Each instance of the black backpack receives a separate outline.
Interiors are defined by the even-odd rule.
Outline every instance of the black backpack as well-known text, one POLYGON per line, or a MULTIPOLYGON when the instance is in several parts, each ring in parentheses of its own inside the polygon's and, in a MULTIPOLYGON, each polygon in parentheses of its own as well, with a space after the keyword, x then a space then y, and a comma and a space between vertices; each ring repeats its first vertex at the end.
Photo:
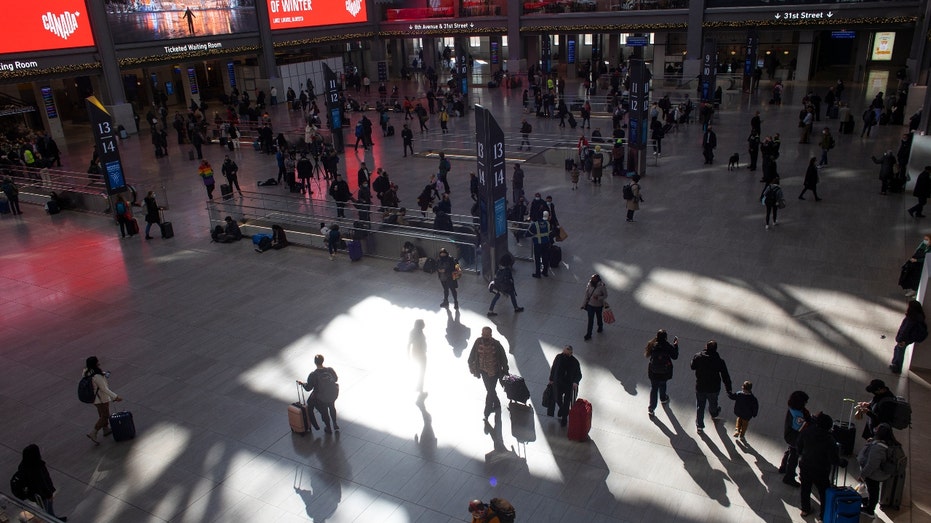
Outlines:
POLYGON ((509 269, 502 267, 497 270, 494 277, 494 287, 500 292, 511 294, 514 290, 514 283, 512 274, 509 269))
POLYGON ((516 516, 516 512, 512 504, 504 498, 492 498, 490 501, 490 509, 498 518, 503 523, 514 523, 516 516))
POLYGON ((431 258, 427 258, 423 265, 423 271, 427 273, 432 273, 436 272, 437 268, 437 264, 435 259, 431 258))
POLYGON ((632 184, 628 184, 623 187, 622 194, 624 200, 632 200, 634 199, 634 195, 632 189, 632 184))
POLYGON ((21 500, 27 500, 32 496, 28 485, 24 477, 18 469, 10 479, 10 488, 14 496, 21 500))
POLYGON ((78 387, 78 397, 81 402, 86 403, 94 403, 96 398, 95 388, 93 382, 93 375, 81 377, 78 387))
POLYGON ((339 390, 339 386, 336 382, 336 378, 333 372, 329 368, 324 368, 318 373, 315 388, 316 398, 323 403, 333 403, 338 398, 339 390))
POLYGON ((670 374, 672 367, 672 360, 669 354, 665 351, 656 351, 651 354, 649 365, 649 372, 656 374, 670 374))

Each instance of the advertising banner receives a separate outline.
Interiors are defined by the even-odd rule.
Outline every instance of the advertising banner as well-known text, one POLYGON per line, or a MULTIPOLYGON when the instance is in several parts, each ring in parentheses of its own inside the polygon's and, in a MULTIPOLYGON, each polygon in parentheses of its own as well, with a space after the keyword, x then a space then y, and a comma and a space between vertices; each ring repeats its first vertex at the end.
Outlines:
POLYGON ((0 54, 8 54, 95 46, 89 18, 84 0, 44 0, 40 2, 15 2, 15 5, 8 5, 8 10, 0 19, 0 54))
POLYGON ((328 25, 367 22, 366 6, 364 0, 265 0, 268 5, 269 19, 271 30, 315 27, 328 25))
POLYGON ((875 32, 871 60, 876 61, 888 61, 892 60, 892 56, 895 38, 895 32, 875 32))
POLYGON ((170 39, 227 35, 237 35, 243 33, 258 32, 258 24, 254 0, 229 0, 221 2, 206 2, 202 0, 142 1, 140 9, 126 9, 127 2, 119 2, 115 1, 106 3, 107 19, 115 44, 119 45, 170 39))
POLYGON ((95 142, 104 170, 107 188, 110 195, 121 193, 127 190, 119 152, 117 145, 117 132, 113 124, 113 118, 95 96, 86 98, 86 104, 95 142))

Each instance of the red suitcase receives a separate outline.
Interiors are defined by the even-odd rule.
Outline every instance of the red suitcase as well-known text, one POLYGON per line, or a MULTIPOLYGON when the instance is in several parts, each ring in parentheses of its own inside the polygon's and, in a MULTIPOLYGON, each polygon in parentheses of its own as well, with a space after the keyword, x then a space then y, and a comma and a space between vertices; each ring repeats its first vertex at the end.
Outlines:
POLYGON ((587 441, 592 421, 592 408, 591 403, 584 399, 578 398, 570 409, 568 417, 568 439, 575 441, 587 441))
POLYGON ((291 431, 302 435, 307 432, 310 432, 311 428, 319 430, 319 426, 312 408, 308 407, 306 403, 301 385, 297 383, 298 393, 298 401, 289 405, 288 410, 288 417, 291 431))

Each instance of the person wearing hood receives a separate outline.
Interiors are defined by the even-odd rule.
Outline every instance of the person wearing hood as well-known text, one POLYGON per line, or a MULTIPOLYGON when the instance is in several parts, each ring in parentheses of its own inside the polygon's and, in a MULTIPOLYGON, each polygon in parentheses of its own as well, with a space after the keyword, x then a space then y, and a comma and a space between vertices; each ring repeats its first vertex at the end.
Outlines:
POLYGON ((29 499, 37 503, 46 512, 61 521, 67 521, 67 517, 55 515, 53 501, 55 489, 45 462, 42 458, 38 445, 30 444, 22 450, 22 459, 18 467, 17 471, 29 492, 29 499))
POLYGON ((879 499, 881 483, 890 478, 896 472, 894 460, 891 464, 887 459, 892 447, 900 445, 894 436, 892 427, 886 423, 882 423, 877 426, 873 436, 860 451, 857 458, 860 469, 860 474, 858 479, 867 485, 868 497, 861 510, 864 515, 871 518, 875 518, 875 509, 879 499))
POLYGON ((799 456, 800 470, 800 500, 801 516, 806 517, 812 513, 811 500, 812 487, 817 489, 820 502, 819 521, 824 519, 826 492, 830 484, 830 473, 833 466, 845 466, 847 461, 840 459, 837 443, 831 432, 833 421, 829 415, 819 412, 814 418, 814 423, 807 424, 800 433, 796 444, 799 456))
POLYGON ((705 348, 694 356, 691 362, 691 368, 696 374, 696 427, 700 434, 704 428, 704 416, 706 403, 712 419, 717 419, 721 411, 718 400, 722 382, 728 395, 732 394, 732 383, 725 363, 718 353, 717 341, 712 340, 707 342, 705 348))

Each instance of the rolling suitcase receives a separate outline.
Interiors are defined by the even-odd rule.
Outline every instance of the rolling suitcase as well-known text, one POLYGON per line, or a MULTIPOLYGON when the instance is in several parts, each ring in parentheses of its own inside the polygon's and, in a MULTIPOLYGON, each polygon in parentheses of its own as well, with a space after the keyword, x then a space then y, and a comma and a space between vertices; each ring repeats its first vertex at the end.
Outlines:
POLYGON ((48 215, 54 215, 60 213, 60 207, 56 201, 52 200, 48 200, 45 204, 44 208, 48 215))
POLYGON ((133 439, 136 434, 132 413, 126 411, 122 411, 110 415, 109 422, 114 440, 118 442, 133 439))
POLYGON ((0 199, 0 214, 8 214, 11 212, 11 208, 8 200, 6 199, 0 199))
POLYGON ((362 247, 361 242, 353 240, 348 242, 347 247, 348 252, 350 260, 354 262, 362 259, 363 255, 362 247))
POLYGON ((879 502, 881 507, 885 510, 899 510, 901 505, 906 476, 907 466, 907 459, 900 445, 889 448, 889 452, 893 452, 896 463, 896 470, 890 478, 882 482, 879 502))
POLYGON ((549 258, 548 262, 551 268, 557 268, 560 266, 562 257, 561 247, 555 245, 551 245, 548 251, 549 253, 549 258))
POLYGON ((129 221, 127 226, 128 234, 133 235, 139 234, 140 231, 138 222, 135 218, 131 218, 129 221))
POLYGON ((853 454, 854 446, 856 439, 856 426, 853 420, 854 411, 856 404, 854 399, 845 398, 843 402, 851 404, 849 417, 847 421, 836 419, 831 432, 841 449, 841 456, 849 456, 853 454))
POLYGON ((233 197, 233 192, 232 187, 228 184, 223 184, 220 186, 222 198, 224 200, 231 200, 233 197))
POLYGON ((386 136, 390 137, 395 135, 395 129, 393 125, 388 125, 387 128, 386 132, 386 136))
POLYGON ((536 438, 534 419, 534 412, 532 407, 528 405, 516 404, 509 405, 509 410, 512 436, 520 443, 525 443, 534 442, 536 438))
POLYGON ((571 129, 575 129, 577 126, 577 122, 575 118, 571 113, 568 118, 568 123, 571 129))
POLYGON ((166 221, 161 223, 161 231, 163 239, 171 239, 174 235, 173 226, 171 222, 166 221))
MULTIPOLYGON (((834 467, 833 486, 827 487, 824 502, 824 514, 823 523, 858 523, 860 520, 860 512, 862 503, 862 499, 854 488, 844 485, 838 486, 837 480, 839 472, 838 467, 834 467)), ((846 483, 846 478, 847 472, 845 467, 844 483, 846 483)))
POLYGON ((578 397, 575 401, 569 412, 568 421, 568 439, 575 441, 587 441, 591 427, 592 417, 592 408, 591 403, 584 399, 578 397))
POLYGON ((505 391, 506 395, 511 402, 516 402, 524 404, 530 399, 530 393, 523 378, 517 375, 509 374, 501 378, 501 384, 505 391))
POLYGON ((310 431, 311 427, 319 431, 319 426, 312 408, 308 407, 305 400, 303 388, 297 383, 298 393, 298 401, 290 404, 288 408, 288 417, 291 431, 302 435, 310 431))
POLYGON ((570 158, 566 158, 565 161, 565 169, 566 171, 570 171, 574 168, 575 164, 575 163, 574 159, 570 158))

